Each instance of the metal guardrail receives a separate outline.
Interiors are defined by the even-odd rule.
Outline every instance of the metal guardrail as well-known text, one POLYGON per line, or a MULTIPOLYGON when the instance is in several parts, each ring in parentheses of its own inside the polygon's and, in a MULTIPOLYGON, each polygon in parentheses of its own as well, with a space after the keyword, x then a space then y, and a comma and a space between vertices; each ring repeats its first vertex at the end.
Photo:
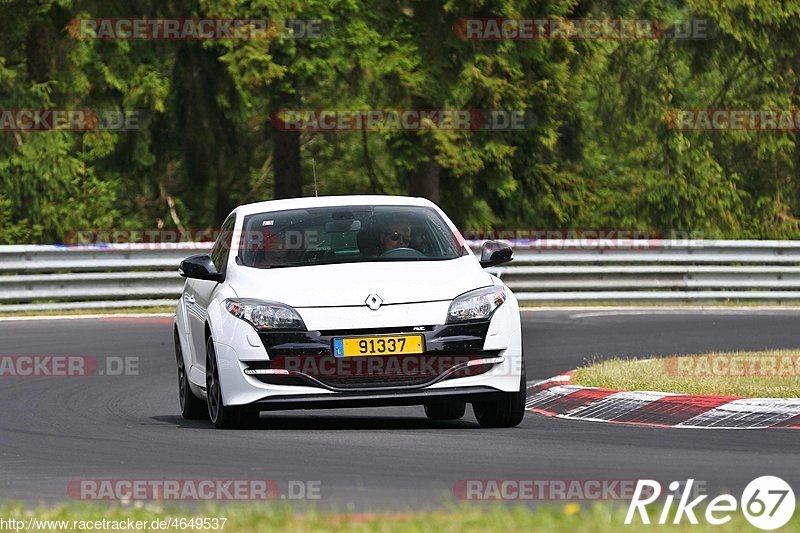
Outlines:
MULTIPOLYGON (((610 302, 763 300, 780 302, 800 300, 800 241, 705 241, 633 240, 622 242, 577 240, 515 241, 515 262, 488 270, 503 278, 522 302, 610 302)), ((0 312, 173 306, 184 285, 176 270, 181 259, 196 253, 208 253, 212 243, 132 244, 73 247, 53 245, 0 246, 0 312)), ((481 242, 469 241, 470 246, 477 251, 481 242)))
POLYGON ((174 306, 185 282, 176 271, 181 260, 192 254, 209 253, 213 243, 179 243, 158 245, 150 244, 131 244, 70 247, 58 245, 26 245, 0 246, 0 312, 128 308, 174 306))

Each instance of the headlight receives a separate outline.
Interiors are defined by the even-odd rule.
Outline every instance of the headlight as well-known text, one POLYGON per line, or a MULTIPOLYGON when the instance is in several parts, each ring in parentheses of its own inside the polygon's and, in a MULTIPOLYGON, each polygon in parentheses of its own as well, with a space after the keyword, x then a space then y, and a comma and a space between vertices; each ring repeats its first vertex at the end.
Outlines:
POLYGON ((454 299, 448 311, 447 322, 449 323, 485 319, 489 318, 496 309, 505 301, 506 297, 504 287, 500 286, 492 286, 468 292, 454 299))
POLYGON ((281 303, 251 299, 226 299, 224 303, 226 310, 234 316, 251 324, 258 331, 280 330, 306 330, 305 325, 298 313, 291 307, 281 303))

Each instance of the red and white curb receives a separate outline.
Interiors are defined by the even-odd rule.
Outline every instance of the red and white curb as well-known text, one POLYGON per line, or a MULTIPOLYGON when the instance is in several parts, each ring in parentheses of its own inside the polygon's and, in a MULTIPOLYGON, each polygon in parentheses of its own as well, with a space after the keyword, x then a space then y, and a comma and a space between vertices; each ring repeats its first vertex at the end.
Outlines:
POLYGON ((530 411, 559 418, 623 424, 705 429, 741 429, 800 428, 800 398, 777 399, 769 398, 742 398, 731 396, 711 396, 642 391, 623 391, 580 386, 571 383, 571 372, 538 383, 529 388, 525 407, 530 411))

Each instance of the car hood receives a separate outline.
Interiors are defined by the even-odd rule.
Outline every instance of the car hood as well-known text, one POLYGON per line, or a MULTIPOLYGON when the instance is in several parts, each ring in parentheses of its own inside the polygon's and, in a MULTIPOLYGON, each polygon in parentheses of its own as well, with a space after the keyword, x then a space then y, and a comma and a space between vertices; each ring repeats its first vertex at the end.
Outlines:
POLYGON ((383 304, 392 304, 451 300, 466 291, 493 284, 491 276, 483 270, 473 256, 468 255, 457 259, 437 261, 403 261, 335 264, 267 269, 261 269, 238 266, 228 271, 228 282, 239 297, 278 301, 298 308, 309 307, 364 306, 368 295, 376 294, 383 300, 383 304))

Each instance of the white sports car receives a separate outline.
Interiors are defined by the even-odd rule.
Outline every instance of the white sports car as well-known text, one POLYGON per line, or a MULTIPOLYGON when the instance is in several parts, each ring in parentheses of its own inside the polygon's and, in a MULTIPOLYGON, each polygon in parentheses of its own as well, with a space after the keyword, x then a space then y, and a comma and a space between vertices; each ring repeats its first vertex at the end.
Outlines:
POLYGON ((175 342, 181 410, 184 418, 209 418, 219 428, 242 427, 266 410, 409 405, 424 405, 426 416, 436 420, 451 420, 463 417, 468 402, 481 426, 510 427, 520 423, 524 415, 525 383, 518 302, 506 285, 482 268, 512 260, 513 252, 507 244, 491 241, 485 242, 477 259, 450 220, 436 205, 425 199, 387 196, 336 196, 278 200, 239 206, 226 218, 210 255, 195 255, 181 262, 180 274, 188 279, 176 311, 175 342))

